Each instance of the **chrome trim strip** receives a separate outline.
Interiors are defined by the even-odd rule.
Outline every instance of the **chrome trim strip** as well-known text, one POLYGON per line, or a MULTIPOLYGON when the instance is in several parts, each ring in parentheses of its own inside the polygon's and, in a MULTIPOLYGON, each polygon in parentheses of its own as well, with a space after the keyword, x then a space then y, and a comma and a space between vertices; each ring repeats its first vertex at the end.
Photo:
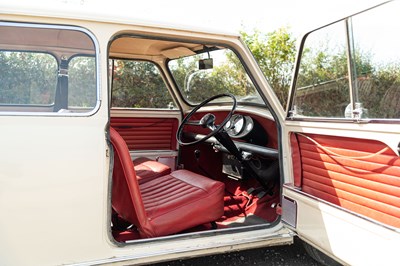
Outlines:
POLYGON ((194 232, 171 235, 154 238, 146 239, 129 240, 122 244, 125 245, 129 245, 143 243, 148 243, 162 241, 177 240, 181 239, 196 238, 219 235, 224 234, 232 234, 244 232, 254 230, 260 230, 267 229, 271 228, 280 222, 274 221, 275 222, 262 224, 243 226, 217 229, 216 231, 212 231, 194 232))
POLYGON ((352 17, 350 17, 344 20, 346 28, 346 33, 347 63, 348 75, 350 76, 349 81, 350 98, 350 102, 352 107, 352 117, 354 117, 354 113, 353 113, 356 109, 356 104, 359 100, 358 98, 357 75, 355 67, 355 63, 353 59, 354 53, 353 54, 354 48, 354 39, 353 34, 352 17))
POLYGON ((0 111, 0 116, 22 116, 61 117, 88 117, 94 115, 100 109, 101 103, 100 71, 100 54, 99 43, 97 39, 93 33, 87 29, 82 27, 76 26, 71 26, 52 24, 38 24, 26 22, 8 22, 0 21, 0 26, 17 27, 35 28, 42 29, 51 29, 70 30, 82 32, 86 34, 93 42, 95 47, 96 69, 96 104, 90 112, 69 113, 47 112, 14 112, 0 111))
MULTIPOLYGON (((370 218, 357 213, 356 212, 345 209, 339 206, 319 198, 304 192, 299 188, 298 188, 291 184, 284 184, 283 187, 294 192, 301 194, 301 195, 311 199, 325 204, 340 210, 356 216, 359 218, 372 223, 376 225, 384 227, 389 230, 393 231, 397 233, 400 233, 400 228, 392 227, 394 226, 387 225, 378 221, 374 220, 370 218)), ((297 199, 292 199, 295 200, 297 199)))
POLYGON ((400 124, 400 118, 398 119, 393 119, 395 118, 389 119, 379 119, 375 118, 359 119, 360 120, 349 118, 328 118, 322 117, 324 118, 318 117, 288 117, 284 120, 289 121, 310 122, 320 122, 341 123, 345 123, 364 124, 369 123, 390 124, 400 124))
POLYGON ((158 156, 159 157, 178 157, 178 151, 176 150, 133 150, 135 151, 130 151, 130 155, 132 160, 133 160, 139 157, 145 157, 156 160, 158 156))
MULTIPOLYGON (((248 248, 249 244, 253 248, 268 246, 263 242, 269 241, 273 242, 271 246, 274 244, 288 244, 293 243, 293 236, 296 235, 292 232, 282 232, 279 230, 278 232, 265 236, 266 235, 261 233, 256 237, 240 238, 233 238, 231 243, 221 243, 219 244, 214 241, 210 241, 209 243, 201 245, 196 245, 196 247, 189 247, 172 250, 167 250, 156 252, 150 252, 145 254, 133 255, 127 255, 92 261, 85 262, 74 264, 67 264, 70 265, 77 265, 81 266, 98 265, 136 260, 153 257, 157 257, 165 255, 174 254, 182 254, 190 252, 194 252, 204 250, 209 250, 209 255, 221 253, 227 251, 233 251, 235 246, 239 249, 241 249, 237 247, 244 246, 248 248), (221 249, 216 251, 217 248, 223 248, 221 249)), ((201 254, 200 256, 205 256, 208 254, 201 254)), ((185 257, 185 258, 189 258, 189 255, 185 257)))

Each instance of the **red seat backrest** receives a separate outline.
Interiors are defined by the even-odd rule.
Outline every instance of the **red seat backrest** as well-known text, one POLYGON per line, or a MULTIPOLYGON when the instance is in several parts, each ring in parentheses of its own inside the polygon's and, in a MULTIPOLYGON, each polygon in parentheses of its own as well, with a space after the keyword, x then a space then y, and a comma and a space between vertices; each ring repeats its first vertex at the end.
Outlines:
POLYGON ((110 137, 114 150, 113 182, 112 187, 112 206, 117 213, 124 219, 134 224, 138 229, 142 236, 150 236, 154 235, 152 227, 149 223, 147 215, 143 204, 140 190, 133 164, 128 148, 124 140, 115 129, 110 128, 110 137))

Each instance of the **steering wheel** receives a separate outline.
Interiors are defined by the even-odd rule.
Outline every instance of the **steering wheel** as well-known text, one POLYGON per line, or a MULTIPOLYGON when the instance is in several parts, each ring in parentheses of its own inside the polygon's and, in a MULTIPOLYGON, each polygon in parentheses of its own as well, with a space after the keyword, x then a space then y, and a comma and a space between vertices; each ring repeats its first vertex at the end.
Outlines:
POLYGON ((176 136, 178 143, 183 146, 187 146, 197 144, 206 140, 214 136, 222 130, 225 125, 231 118, 237 106, 237 102, 235 96, 229 93, 222 93, 224 94, 219 94, 211 97, 207 99, 198 105, 184 118, 179 127, 176 136), (229 97, 233 100, 232 107, 230 111, 220 125, 215 125, 215 115, 208 113, 199 120, 190 120, 191 117, 201 108, 210 102, 214 100, 223 97, 229 97), (200 139, 195 140, 191 142, 186 142, 182 141, 183 129, 186 125, 200 126, 204 128, 208 128, 212 131, 204 137, 200 139))

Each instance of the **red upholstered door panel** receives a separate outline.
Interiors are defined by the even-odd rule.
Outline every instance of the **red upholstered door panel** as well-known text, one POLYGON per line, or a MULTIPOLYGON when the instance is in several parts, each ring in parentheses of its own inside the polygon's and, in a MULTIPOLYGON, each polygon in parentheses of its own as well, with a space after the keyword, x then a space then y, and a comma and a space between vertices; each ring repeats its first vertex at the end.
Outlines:
POLYGON ((300 171, 296 172, 300 174, 300 180, 296 182, 304 192, 354 212, 368 217, 391 226, 400 227, 400 158, 383 143, 371 140, 360 139, 296 133, 297 142, 292 140, 292 150, 300 150, 300 171))
POLYGON ((172 118, 133 118, 111 117, 111 126, 116 129, 126 142, 128 146, 129 150, 176 150, 176 137, 175 137, 178 126, 178 119, 172 118))

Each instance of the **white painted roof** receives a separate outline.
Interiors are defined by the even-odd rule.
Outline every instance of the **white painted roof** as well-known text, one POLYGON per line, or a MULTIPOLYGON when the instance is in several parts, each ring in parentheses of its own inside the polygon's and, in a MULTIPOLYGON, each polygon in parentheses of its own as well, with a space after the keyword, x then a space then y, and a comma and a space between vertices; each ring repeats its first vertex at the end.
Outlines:
MULTIPOLYGON (((145 5, 138 5, 145 0, 136 1, 134 0, 70 0, 37 0, 33 1, 27 0, 0 0, 0 14, 9 14, 35 16, 53 17, 74 19, 124 24, 180 30, 200 32, 231 36, 239 36, 239 32, 229 32, 225 30, 218 29, 218 25, 213 24, 205 18, 204 21, 191 22, 184 19, 177 21, 176 17, 178 13, 166 13, 175 9, 169 5, 168 11, 164 13, 161 7, 157 6, 157 1, 147 0, 151 1, 145 5)), ((201 12, 206 12, 206 8, 201 8, 201 2, 193 3, 187 7, 188 13, 181 17, 183 18, 191 15, 191 12, 197 16, 201 16, 201 12)), ((182 1, 182 5, 187 5, 187 1, 182 1)), ((164 5, 169 2, 165 0, 164 5)))

